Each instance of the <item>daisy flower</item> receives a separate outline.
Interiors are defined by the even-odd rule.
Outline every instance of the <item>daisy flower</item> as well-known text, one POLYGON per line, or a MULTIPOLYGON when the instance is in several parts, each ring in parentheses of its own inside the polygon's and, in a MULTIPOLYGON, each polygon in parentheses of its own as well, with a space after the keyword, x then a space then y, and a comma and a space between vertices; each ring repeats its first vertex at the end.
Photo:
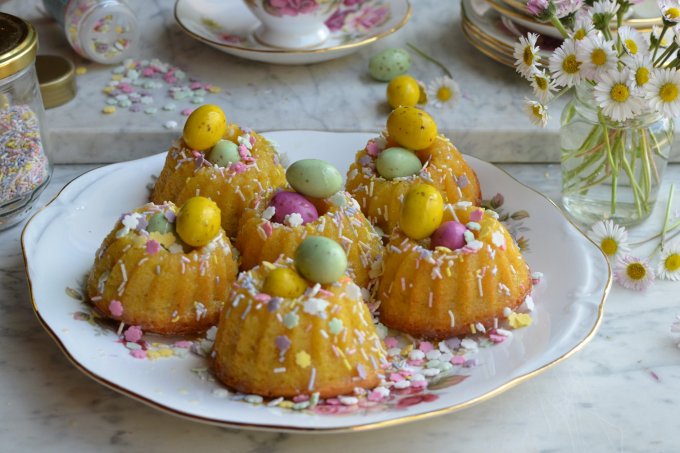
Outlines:
POLYGON ((591 12, 593 16, 599 15, 604 16, 608 16, 610 20, 617 12, 619 8, 618 2, 611 0, 601 0, 595 2, 592 7, 591 12))
POLYGON ((623 58, 623 62, 628 69, 634 86, 637 88, 641 88, 648 83, 652 75, 653 67, 651 60, 648 54, 639 53, 635 57, 628 55, 623 58))
POLYGON ((664 21, 669 22, 673 24, 680 22, 680 2, 677 0, 659 0, 658 3, 659 8, 663 16, 664 21))
POLYGON ((680 243, 673 244, 661 252, 659 265, 657 270, 657 274, 660 279, 677 281, 680 280, 680 243))
POLYGON ((516 61, 515 64, 517 72, 527 79, 537 70, 536 65, 538 58, 539 49, 536 44, 539 35, 532 33, 528 33, 525 37, 520 35, 519 42, 514 45, 514 50, 513 55, 516 61))
POLYGON ((578 60, 583 62, 581 68, 584 76, 591 79, 595 79, 605 72, 609 72, 616 68, 617 62, 617 58, 616 53, 613 48, 613 43, 606 40, 602 35, 593 35, 584 39, 579 43, 576 53, 578 60))
POLYGON ((616 224, 611 220, 605 220, 594 224, 589 233, 591 238, 600 248, 610 260, 616 259, 619 255, 630 252, 630 248, 628 244, 628 234, 625 228, 616 224))
POLYGON ((583 40, 583 39, 592 35, 595 29, 593 24, 592 19, 589 14, 585 14, 577 17, 575 23, 572 34, 572 39, 579 41, 583 40))
POLYGON ((554 0, 555 5, 556 9, 556 16, 559 18, 563 18, 579 10, 583 5, 583 0, 554 0))
POLYGON ((618 259, 614 272, 615 278, 618 283, 629 289, 640 291, 649 287, 654 281, 654 274, 646 259, 641 260, 631 255, 628 255, 618 259))
POLYGON ((427 95, 433 105, 438 108, 446 106, 453 106, 460 97, 460 90, 458 85, 451 77, 440 77, 433 80, 427 87, 427 95))
POLYGON ((541 127, 545 127, 547 125, 548 117, 547 107, 539 102, 525 99, 525 109, 528 114, 530 119, 532 123, 541 127))
POLYGON ((579 83, 583 76, 581 69, 582 63, 578 58, 576 54, 576 45, 574 40, 570 39, 566 39, 561 46, 552 53, 549 60, 549 69, 555 79, 556 84, 560 86, 572 86, 579 83))
POLYGON ((665 116, 671 118, 680 115, 680 74, 676 69, 656 69, 652 74, 650 81, 644 87, 645 97, 650 101, 650 105, 653 110, 661 112, 665 116))
POLYGON ((546 71, 543 70, 535 73, 531 76, 531 85, 535 95, 541 103, 546 104, 553 96, 552 91, 555 91, 556 85, 554 81, 546 71))
POLYGON ((661 38, 661 34, 663 30, 662 27, 654 25, 652 28, 651 36, 657 41, 661 39, 660 46, 663 47, 667 47, 671 44, 672 40, 666 32, 661 38))
POLYGON ((642 111, 643 105, 642 99, 636 95, 628 70, 619 71, 615 69, 601 75, 600 80, 594 88, 594 96, 598 104, 602 109, 602 113, 615 121, 624 121, 633 117, 642 111))
POLYGON ((618 35, 624 48, 629 55, 635 56, 639 54, 645 53, 647 44, 639 31, 629 26, 623 26, 618 29, 618 35))

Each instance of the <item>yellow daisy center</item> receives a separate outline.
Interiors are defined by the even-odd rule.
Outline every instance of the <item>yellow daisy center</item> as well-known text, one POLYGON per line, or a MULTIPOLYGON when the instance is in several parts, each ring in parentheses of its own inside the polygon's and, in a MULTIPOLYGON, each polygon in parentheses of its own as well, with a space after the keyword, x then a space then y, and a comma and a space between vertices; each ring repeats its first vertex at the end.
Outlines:
POLYGON ((650 77, 650 72, 648 68, 644 67, 641 67, 636 70, 635 76, 636 82, 638 86, 641 86, 645 84, 649 81, 650 77))
POLYGON ((453 95, 452 91, 447 87, 443 86, 437 89, 436 95, 437 99, 441 101, 446 101, 450 100, 453 95))
POLYGON ((535 76, 534 79, 537 86, 540 90, 544 91, 548 88, 548 83, 546 79, 542 77, 538 76, 535 76))
POLYGON ((533 64, 534 60, 534 55, 531 46, 527 45, 524 49, 523 54, 523 61, 525 65, 530 66, 533 64))
POLYGON ((680 9, 679 9, 675 7, 671 7, 666 10, 666 16, 671 19, 675 19, 679 17, 680 17, 680 9))
POLYGON ((621 83, 617 83, 612 86, 610 93, 610 97, 615 101, 621 103, 626 101, 629 97, 630 93, 628 88, 625 84, 621 83))
POLYGON ((645 268, 642 264, 638 262, 630 263, 626 268, 626 273, 628 277, 632 280, 637 281, 644 279, 646 276, 647 272, 645 268))
POLYGON ((611 256, 615 255, 618 250, 618 244, 613 238, 609 237, 602 239, 600 246, 603 252, 607 255, 611 256))
POLYGON ((674 272, 679 270, 680 268, 680 254, 678 253, 674 253, 670 255, 665 259, 663 264, 665 269, 670 272, 674 272))
POLYGON ((675 101, 677 99, 679 92, 678 86, 675 84, 670 82, 665 84, 660 88, 659 92, 659 96, 661 100, 667 103, 675 101))
POLYGON ((585 29, 581 28, 581 29, 576 30, 573 36, 574 39, 577 40, 581 40, 585 38, 586 34, 586 33, 585 29))
POLYGON ((580 68, 581 62, 579 62, 574 54, 570 54, 564 59, 562 64, 562 68, 566 73, 570 74, 574 74, 578 72, 580 68))
POLYGON ((531 110, 534 116, 540 119, 542 119, 543 115, 542 113, 542 109, 540 105, 532 105, 531 110))
POLYGON ((637 54, 638 48, 637 43, 632 39, 628 39, 624 41, 624 43, 629 52, 633 55, 637 54))
POLYGON ((601 66, 605 64, 607 61, 607 57, 606 53, 603 49, 599 48, 595 48, 591 54, 591 60, 593 64, 597 66, 601 66))

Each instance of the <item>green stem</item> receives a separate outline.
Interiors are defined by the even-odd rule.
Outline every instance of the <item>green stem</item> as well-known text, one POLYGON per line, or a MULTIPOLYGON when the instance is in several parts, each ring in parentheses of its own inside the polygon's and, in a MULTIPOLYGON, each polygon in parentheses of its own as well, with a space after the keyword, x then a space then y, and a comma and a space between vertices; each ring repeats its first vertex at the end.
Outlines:
POLYGON ((664 36, 668 28, 668 25, 667 25, 664 20, 664 24, 656 45, 654 51, 652 58, 652 61, 655 61, 657 52, 660 46, 664 36))
MULTIPOLYGON (((650 237, 637 242, 631 243, 630 246, 636 247, 644 244, 653 240, 660 238, 662 235, 662 233, 657 233, 657 234, 650 237)), ((669 233, 680 227, 680 221, 678 221, 666 229, 666 233, 669 233)), ((676 236, 675 235, 673 236, 667 239, 671 239, 676 236)), ((677 232, 680 233, 680 231, 677 232)))
MULTIPOLYGON (((621 139, 618 143, 621 143, 619 147, 620 151, 620 155, 624 170, 628 176, 633 195, 634 200, 637 211, 639 217, 642 217, 643 211, 640 189, 630 165, 625 155, 625 148, 621 139)), ((648 211, 648 208, 645 204, 644 212, 648 211)))
POLYGON ((554 15, 550 17, 550 23, 558 30, 564 39, 568 39, 569 38, 569 34, 567 30, 564 27, 559 19, 554 15))
POLYGON ((674 41, 669 47, 665 49, 663 53, 659 56, 659 58, 655 60, 653 65, 654 67, 658 67, 662 66, 665 61, 673 54, 673 52, 677 47, 677 45, 674 41))
POLYGON ((618 168, 614 161, 610 144, 608 131, 606 127, 606 121, 602 114, 601 109, 598 109, 598 116, 603 132, 605 144, 607 155, 612 171, 611 200, 611 214, 614 215, 616 211, 616 198, 617 194, 618 172, 618 168))
POLYGON ((661 234, 661 238, 660 245, 661 249, 663 250, 665 243, 665 238, 667 230, 668 223, 670 216, 670 211, 672 204, 673 197, 674 191, 674 184, 671 184, 665 215, 664 222, 661 234))
POLYGON ((435 64, 442 69, 449 78, 453 79, 452 73, 440 62, 414 45, 410 43, 407 43, 407 46, 423 58, 435 64))

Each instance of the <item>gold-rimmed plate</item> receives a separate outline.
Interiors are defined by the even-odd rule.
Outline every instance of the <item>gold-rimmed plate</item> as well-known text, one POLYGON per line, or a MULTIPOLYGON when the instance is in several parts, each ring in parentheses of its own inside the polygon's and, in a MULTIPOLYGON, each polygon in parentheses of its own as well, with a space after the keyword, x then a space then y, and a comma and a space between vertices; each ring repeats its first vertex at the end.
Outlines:
MULTIPOLYGON (((514 331, 511 338, 498 345, 481 349, 474 357, 480 362, 477 367, 455 371, 467 378, 454 380, 455 385, 429 389, 430 397, 420 399, 415 395, 402 405, 395 400, 373 407, 355 407, 338 414, 309 410, 297 411, 263 405, 252 405, 226 397, 220 384, 195 371, 208 368, 207 359, 193 354, 152 361, 135 359, 120 342, 114 328, 90 323, 80 314, 88 307, 64 289, 75 286, 89 270, 98 246, 120 214, 147 201, 147 183, 163 166, 165 155, 160 154, 139 160, 106 166, 87 173, 67 185, 51 203, 36 214, 28 223, 22 235, 22 246, 34 309, 40 321, 75 366, 100 383, 158 409, 196 421, 225 426, 278 431, 317 432, 355 431, 390 426, 453 412, 488 399, 533 377, 578 351, 593 337, 602 318, 604 301, 611 284, 611 272, 606 259, 598 247, 576 228, 550 200, 517 181, 491 164, 467 156, 488 196, 501 192, 506 200, 502 208, 509 212, 525 209, 530 216, 522 220, 521 233, 528 241, 530 249, 525 256, 531 267, 545 275, 534 291, 535 307, 532 326, 514 331)), ((318 149, 324 149, 326 159, 343 171, 347 169, 355 154, 375 134, 302 131, 279 131, 265 134, 294 160, 318 156, 318 149)))
POLYGON ((332 17, 326 22, 331 32, 329 38, 324 42, 311 48, 299 49, 284 49, 268 47, 257 40, 253 34, 260 23, 241 0, 176 0, 174 11, 175 19, 180 28, 190 36, 223 52, 245 59, 285 65, 296 65, 316 63, 343 57, 360 49, 395 32, 405 25, 411 15, 411 7, 408 0, 369 0, 343 3, 332 17))

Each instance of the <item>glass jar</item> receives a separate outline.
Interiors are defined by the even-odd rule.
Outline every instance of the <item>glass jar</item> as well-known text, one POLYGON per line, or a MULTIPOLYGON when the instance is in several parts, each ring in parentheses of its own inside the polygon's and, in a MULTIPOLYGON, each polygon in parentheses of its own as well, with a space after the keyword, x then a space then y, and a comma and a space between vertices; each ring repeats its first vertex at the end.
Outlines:
POLYGON ((0 94, 0 229, 5 229, 21 221, 29 212, 33 203, 48 183, 53 171, 47 153, 46 136, 44 125, 44 110, 35 69, 35 62, 37 47, 37 35, 35 29, 28 23, 12 15, 0 13, 0 94))
POLYGON ((120 0, 43 0, 44 6, 64 29, 69 43, 76 52, 83 57, 102 64, 114 64, 122 61, 129 56, 137 44, 139 33, 135 15, 124 1, 120 0))
POLYGON ((567 212, 576 220, 587 227, 600 220, 610 219, 619 225, 630 226, 640 223, 651 214, 669 157, 674 134, 674 122, 656 113, 648 113, 623 122, 614 122, 604 117, 594 101, 592 87, 586 84, 576 87, 574 98, 566 105, 562 113, 560 134, 561 148, 562 202, 567 212))

